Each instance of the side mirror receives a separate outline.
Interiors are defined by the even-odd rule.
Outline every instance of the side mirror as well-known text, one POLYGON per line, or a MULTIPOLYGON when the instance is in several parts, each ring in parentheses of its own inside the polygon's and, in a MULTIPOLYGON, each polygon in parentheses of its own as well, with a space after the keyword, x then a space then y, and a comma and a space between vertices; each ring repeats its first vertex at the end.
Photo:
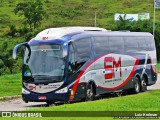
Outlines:
POLYGON ((68 44, 66 42, 63 46, 63 57, 66 57, 68 54, 68 44))
POLYGON ((28 44, 28 42, 24 42, 24 43, 19 44, 14 47, 12 57, 14 59, 18 58, 17 57, 17 52, 20 47, 23 46, 27 47, 29 51, 29 57, 31 53, 31 50, 28 44))

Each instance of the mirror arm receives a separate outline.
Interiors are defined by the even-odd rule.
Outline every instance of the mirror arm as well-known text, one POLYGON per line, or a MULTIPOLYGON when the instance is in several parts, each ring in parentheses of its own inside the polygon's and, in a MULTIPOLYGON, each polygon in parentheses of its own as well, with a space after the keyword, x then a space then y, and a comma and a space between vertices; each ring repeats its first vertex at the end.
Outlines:
POLYGON ((31 54, 31 50, 29 44, 28 46, 28 42, 24 42, 24 43, 19 44, 15 46, 13 51, 12 58, 15 59, 16 59, 17 55, 17 52, 20 47, 23 46, 27 47, 29 51, 29 57, 31 54))
POLYGON ((63 46, 63 57, 66 57, 68 53, 68 44, 66 42, 63 46))

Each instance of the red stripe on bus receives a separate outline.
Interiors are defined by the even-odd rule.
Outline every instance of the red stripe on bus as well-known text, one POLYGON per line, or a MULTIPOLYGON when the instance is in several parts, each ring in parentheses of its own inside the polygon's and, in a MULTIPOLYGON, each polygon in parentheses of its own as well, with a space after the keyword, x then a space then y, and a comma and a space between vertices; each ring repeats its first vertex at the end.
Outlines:
POLYGON ((71 101, 75 98, 72 97, 75 96, 76 90, 78 86, 78 84, 82 75, 83 75, 87 68, 91 66, 94 62, 101 58, 102 57, 107 55, 103 55, 99 57, 90 62, 89 64, 84 67, 84 69, 82 69, 82 70, 76 79, 74 84, 72 88, 72 89, 74 93, 74 94, 70 96, 69 100, 71 101))

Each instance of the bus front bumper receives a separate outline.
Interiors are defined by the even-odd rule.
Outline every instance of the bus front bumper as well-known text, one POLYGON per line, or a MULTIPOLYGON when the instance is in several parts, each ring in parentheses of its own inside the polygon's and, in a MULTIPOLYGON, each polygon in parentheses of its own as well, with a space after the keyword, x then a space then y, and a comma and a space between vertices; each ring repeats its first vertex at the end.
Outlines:
POLYGON ((60 101, 67 102, 69 99, 69 93, 68 92, 64 93, 57 93, 53 92, 47 93, 36 93, 32 92, 28 93, 23 93, 22 91, 22 97, 23 101, 27 102, 25 103, 30 102, 51 102, 60 101))

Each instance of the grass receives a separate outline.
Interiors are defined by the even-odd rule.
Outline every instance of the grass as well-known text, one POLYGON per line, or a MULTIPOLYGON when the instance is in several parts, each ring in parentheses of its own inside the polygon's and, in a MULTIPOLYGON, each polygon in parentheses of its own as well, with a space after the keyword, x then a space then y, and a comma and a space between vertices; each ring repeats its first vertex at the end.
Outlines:
MULTIPOLYGON (((36 109, 33 111, 33 109, 31 110, 32 112, 52 111, 74 111, 114 111, 116 114, 116 111, 144 111, 144 113, 149 113, 146 111, 160 111, 160 90, 156 90, 154 91, 149 91, 147 92, 134 95, 129 95, 120 97, 110 98, 103 99, 89 102, 83 102, 71 104, 67 104, 51 107, 36 109)), ((44 119, 47 120, 52 120, 50 119, 59 120, 63 120, 61 119, 70 120, 86 120, 84 119, 92 120, 96 119, 105 120, 113 120, 113 118, 111 117, 41 117, 43 118, 38 118, 40 120, 44 119)), ((4 118, 8 120, 13 119, 22 119, 22 118, 4 118)), ((36 118, 30 118, 33 119, 38 119, 36 118)), ((27 119, 28 118, 24 118, 23 119, 27 119)), ((135 119, 138 120, 140 119, 135 119)), ((116 120, 115 118, 114 120, 116 120)))
POLYGON ((160 90, 154 90, 156 91, 151 91, 143 93, 142 93, 135 95, 130 95, 119 97, 103 99, 89 102, 83 102, 71 104, 66 104, 58 106, 43 108, 36 109, 35 111, 160 111, 160 90))
MULTIPOLYGON (((134 95, 130 95, 119 97, 103 99, 89 102, 83 102, 71 104, 66 104, 58 106, 50 107, 45 108, 43 107, 39 109, 35 109, 34 111, 41 111, 39 112, 46 111, 146 111, 146 113, 148 113, 147 111, 160 111, 160 90, 154 90, 156 91, 151 91, 134 95)), ((52 119, 56 120, 60 120, 65 118, 65 120, 83 120, 87 118, 85 117, 46 117, 44 118, 40 118, 40 120, 43 119, 48 120, 52 119)), ((92 119, 92 120, 96 119, 105 120, 105 119, 109 120, 113 120, 113 118, 111 117, 87 117, 88 120, 92 119)), ((33 110, 34 109, 30 110, 33 111, 33 110)))
POLYGON ((21 83, 22 85, 21 78, 21 74, 15 74, 13 75, 8 75, 0 76, 0 83, 1 81, 0 88, 0 97, 6 96, 10 96, 19 95, 21 94, 21 90, 22 86, 21 83))
POLYGON ((160 62, 158 62, 157 68, 157 72, 160 73, 160 62))

